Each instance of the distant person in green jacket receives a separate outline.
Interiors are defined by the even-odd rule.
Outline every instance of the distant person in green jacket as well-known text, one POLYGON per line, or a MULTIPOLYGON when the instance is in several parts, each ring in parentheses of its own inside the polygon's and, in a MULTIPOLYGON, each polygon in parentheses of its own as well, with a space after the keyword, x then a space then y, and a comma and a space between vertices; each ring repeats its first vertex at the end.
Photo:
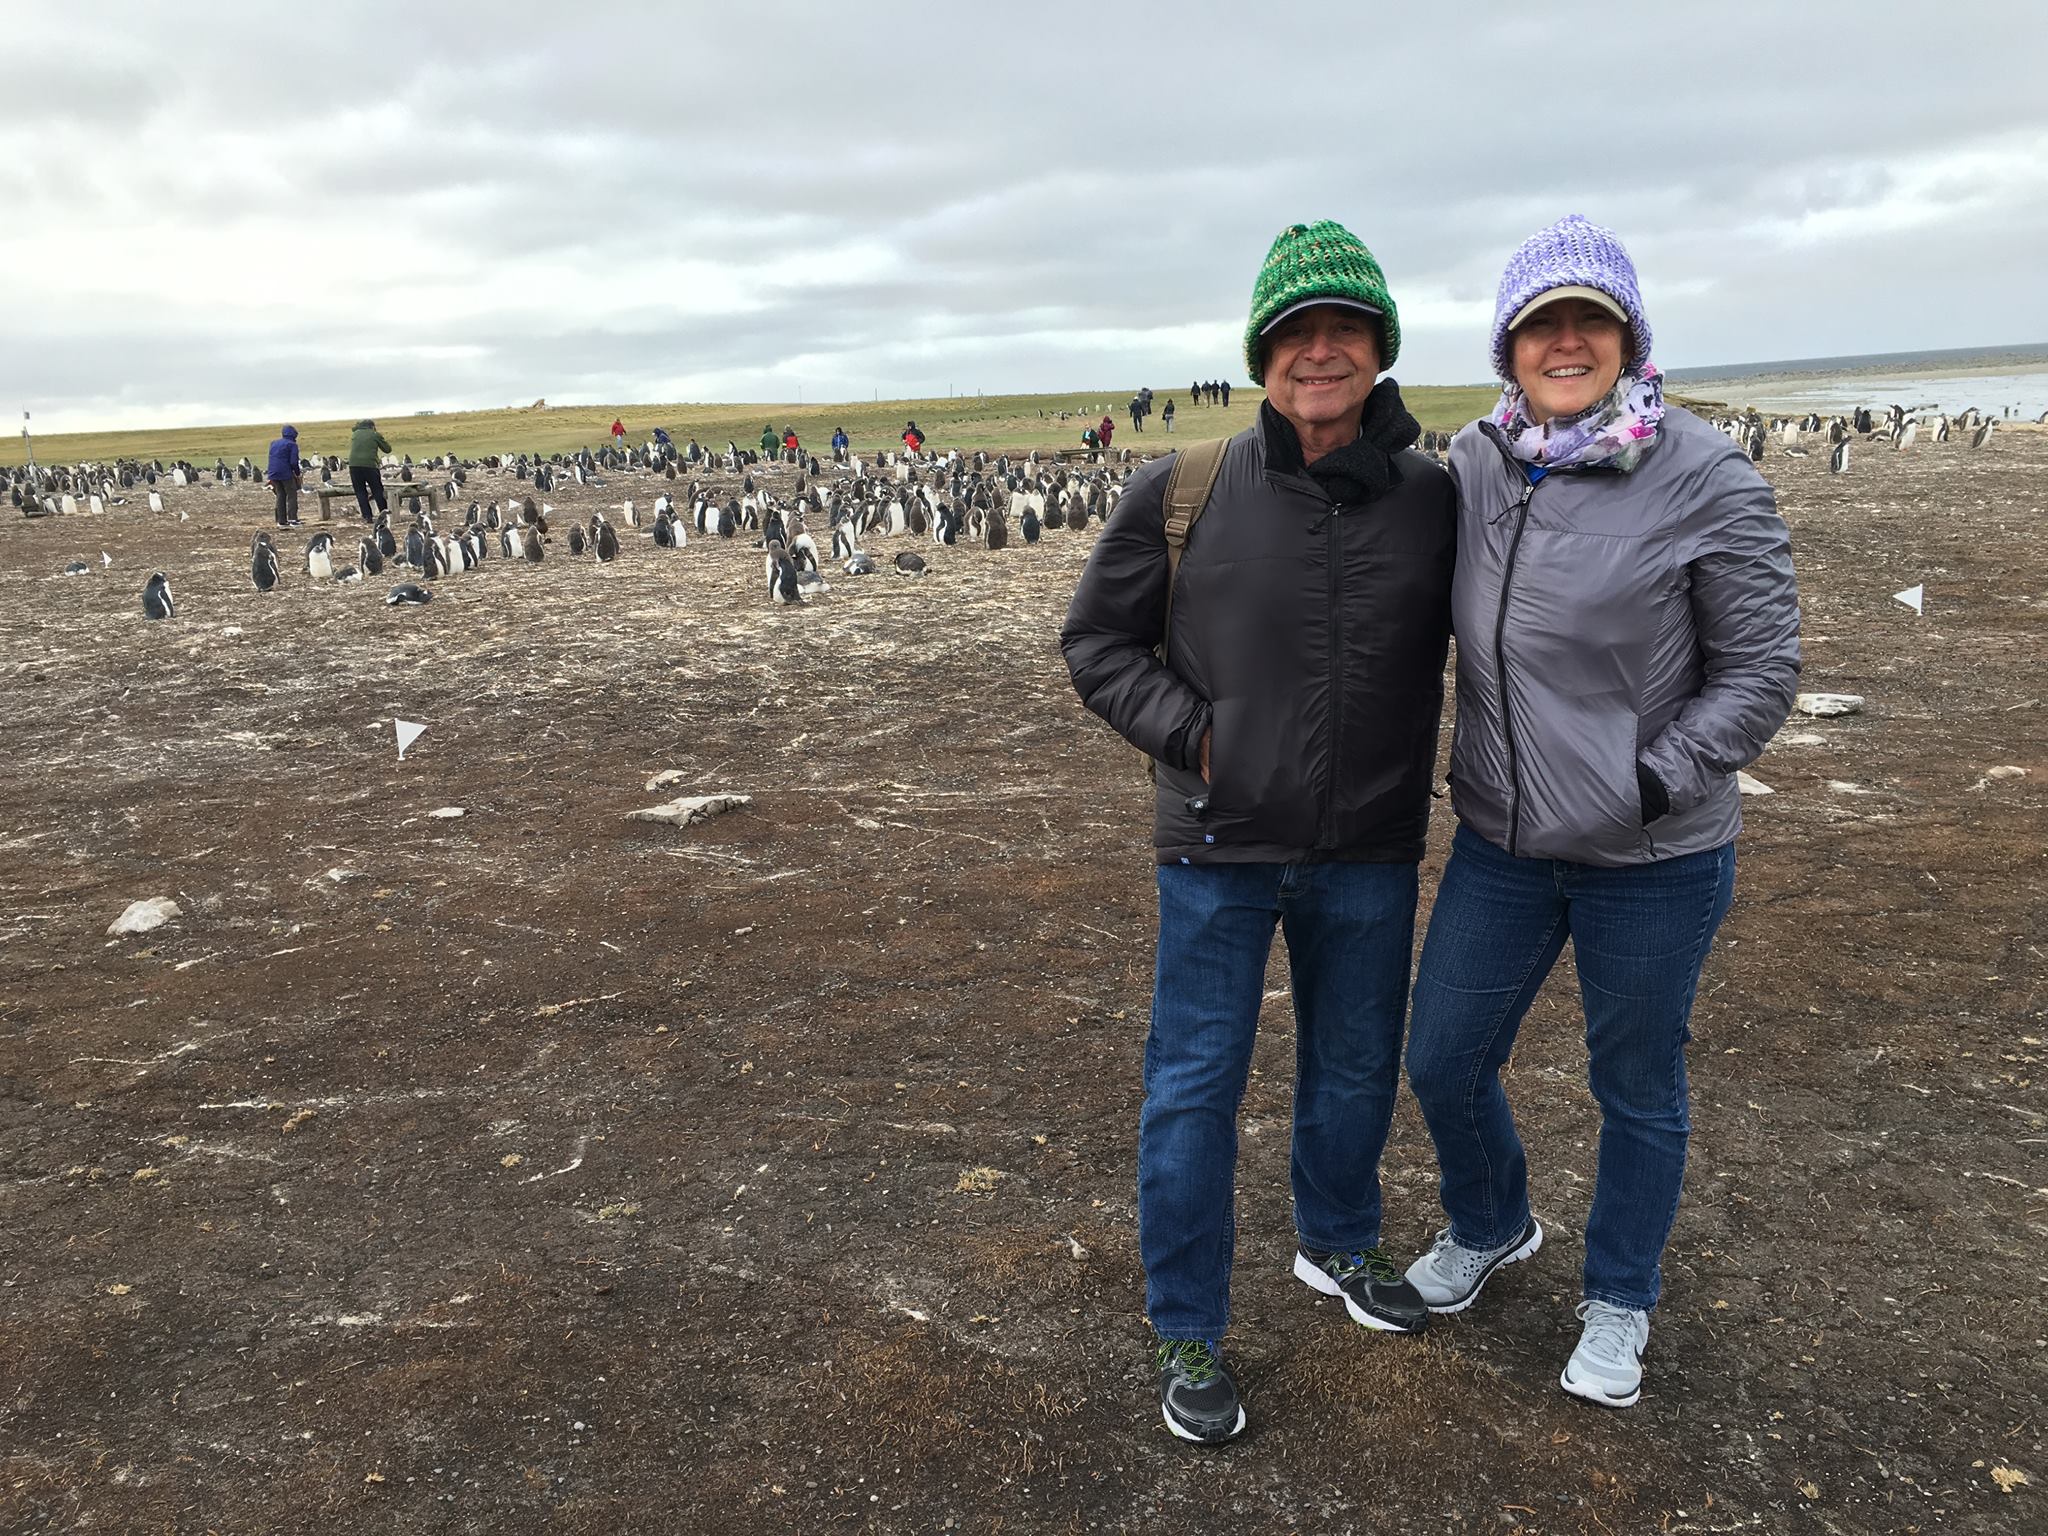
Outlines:
POLYGON ((771 423, 765 426, 760 441, 760 451, 763 458, 772 460, 777 456, 780 444, 780 439, 771 423))
POLYGON ((364 419, 353 428, 348 457, 350 478, 363 521, 372 522, 371 503, 373 499, 379 513, 389 512, 386 492, 381 473, 381 455, 392 452, 392 448, 371 419, 364 419))

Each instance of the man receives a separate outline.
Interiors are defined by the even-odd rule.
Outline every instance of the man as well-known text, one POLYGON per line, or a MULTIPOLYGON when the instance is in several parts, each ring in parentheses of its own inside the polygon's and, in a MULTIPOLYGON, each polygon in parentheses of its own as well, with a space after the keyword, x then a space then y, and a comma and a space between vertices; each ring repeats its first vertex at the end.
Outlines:
POLYGON ((276 527, 283 528, 299 526, 298 504, 303 468, 295 426, 284 425, 279 438, 269 445, 266 478, 274 492, 276 527))
POLYGON ((1246 1422, 1238 1391, 1221 1359, 1235 1232, 1236 1113, 1247 1079, 1273 929, 1284 929, 1290 958, 1298 1066, 1292 1144, 1296 1276, 1369 1328, 1412 1333, 1426 1326, 1428 1307, 1381 1248, 1378 1168, 1395 1096, 1449 630, 1455 499, 1446 471, 1411 448, 1421 432, 1392 379, 1374 380, 1399 352, 1399 318, 1378 263, 1351 232, 1329 221, 1283 231, 1259 272, 1244 342, 1248 370, 1269 392, 1255 424, 1229 440, 1214 486, 1171 578, 1163 502, 1173 456, 1138 471, 1092 552, 1062 630, 1062 647, 1081 700, 1156 761, 1155 825, 1159 935, 1138 1150, 1139 1233, 1165 1420, 1180 1438, 1229 1440, 1246 1422))
POLYGON ((850 440, 843 426, 836 428, 831 440, 831 445, 835 461, 842 464, 847 462, 850 440))
POLYGON ((353 429, 348 457, 349 473, 361 516, 365 522, 375 522, 370 508, 373 499, 379 513, 388 512, 385 487, 381 475, 381 455, 393 451, 372 419, 364 419, 353 429))
MULTIPOLYGON (((1231 391, 1231 386, 1228 380, 1219 381, 1221 405, 1227 409, 1231 391)), ((1256 375, 1253 381, 1257 382, 1256 375)))

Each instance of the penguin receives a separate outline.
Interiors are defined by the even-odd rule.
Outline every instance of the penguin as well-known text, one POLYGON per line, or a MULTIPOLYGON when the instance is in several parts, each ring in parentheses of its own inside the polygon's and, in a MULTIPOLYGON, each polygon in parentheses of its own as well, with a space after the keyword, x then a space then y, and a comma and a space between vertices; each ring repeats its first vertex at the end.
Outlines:
POLYGON ((1000 509, 990 508, 985 515, 983 535, 986 546, 991 551, 1001 550, 1007 547, 1008 527, 1005 515, 1000 509))
POLYGON ((926 573, 927 565, 922 556, 906 551, 896 555, 894 561, 895 570, 901 575, 920 577, 926 573))
POLYGON ((773 603, 788 605, 800 604, 804 599, 795 565, 778 546, 770 552, 766 559, 768 595, 773 603))
POLYGON ((333 579, 334 569, 332 556, 333 542, 332 536, 324 531, 313 535, 307 546, 305 556, 306 573, 317 582, 333 579))
POLYGON ((251 574, 253 583, 258 591, 269 591, 277 586, 279 579, 279 563, 276 551, 268 533, 259 532, 252 541, 251 552, 251 574))
POLYGON ((429 557, 427 551, 431 547, 428 537, 422 528, 416 524, 407 534, 405 549, 405 564, 416 572, 425 570, 429 557))
POLYGON ((599 514, 593 517, 593 527, 590 540, 593 554, 599 563, 608 563, 617 558, 619 550, 616 532, 612 525, 599 514))
POLYGON ((67 577, 84 575, 90 573, 91 567, 87 562, 80 560, 74 560, 63 568, 62 574, 67 577))
POLYGON ((586 543, 582 525, 573 523, 568 527, 568 545, 571 556, 580 558, 585 551, 586 543))
POLYGON ((1071 531, 1080 532, 1086 528, 1091 512, 1090 504, 1077 496, 1071 500, 1068 510, 1067 525, 1071 531))
POLYGON ((422 605, 432 600, 433 595, 430 590, 411 582, 403 582, 391 588, 386 597, 387 606, 413 606, 422 605))
POLYGON ((790 558, 800 571, 819 572, 820 567, 818 553, 815 542, 806 532, 794 536, 789 546, 790 558))
POLYGON ((528 563, 540 563, 544 554, 542 536, 537 528, 529 525, 523 528, 520 533, 522 558, 528 563))
POLYGON ((362 570, 354 566, 345 566, 334 569, 333 580, 339 584, 358 584, 364 579, 362 570))
POLYGON ((175 605, 166 575, 158 570, 148 578, 142 594, 142 606, 146 619, 169 619, 175 616, 175 605))
POLYGON ((1829 472, 1834 475, 1845 472, 1848 461, 1849 440, 1845 438, 1835 444, 1829 460, 1829 472))
POLYGON ((517 530, 511 524, 499 529, 501 551, 506 558, 517 558, 522 551, 517 530))
POLYGON ((1024 540, 1027 545, 1034 545, 1039 542, 1041 527, 1040 519, 1032 506, 1027 503, 1020 520, 1020 531, 1024 540))
POLYGON ((1066 526, 1066 505, 1060 496, 1049 497, 1042 519, 1043 528, 1050 531, 1059 531, 1066 526))
POLYGON ((1995 418, 1986 418, 1971 436, 1969 446, 1973 449, 1979 449, 1985 446, 1993 435, 1995 418))
POLYGON ((716 532, 719 537, 729 539, 735 536, 737 531, 738 509, 737 501, 729 498, 726 504, 720 509, 716 524, 716 532))
POLYGON ((800 596, 807 601, 830 590, 824 579, 821 572, 814 567, 809 569, 796 567, 796 580, 800 596))
POLYGON ((371 532, 379 553, 385 559, 394 559, 398 553, 395 536, 390 528, 387 514, 379 514, 371 532))
POLYGON ((656 512, 652 526, 652 541, 656 547, 671 548, 675 546, 676 532, 670 516, 665 509, 656 512))
POLYGON ((1896 446, 1899 450, 1903 450, 1911 446, 1917 438, 1920 423, 1916 420, 1905 423, 1897 438, 1896 446))

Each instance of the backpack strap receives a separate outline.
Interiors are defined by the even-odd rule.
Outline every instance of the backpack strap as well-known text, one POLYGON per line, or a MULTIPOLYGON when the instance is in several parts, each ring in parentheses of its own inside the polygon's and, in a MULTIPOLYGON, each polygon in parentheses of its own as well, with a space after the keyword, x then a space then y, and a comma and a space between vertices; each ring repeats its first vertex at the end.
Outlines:
MULTIPOLYGON (((1179 450, 1168 473, 1163 502, 1163 518, 1168 567, 1168 584, 1165 614, 1157 652, 1163 662, 1167 652, 1175 587, 1179 567, 1192 526, 1206 509, 1229 443, 1228 437, 1193 442, 1179 450)), ((1156 763, 1148 756, 1146 762, 1147 778, 1156 781, 1156 763)))
POLYGON ((1158 651, 1163 661, 1166 653, 1178 570, 1191 529, 1205 510, 1220 472, 1229 441, 1228 437, 1195 442, 1180 449, 1168 474, 1163 501, 1164 529, 1168 566, 1168 585, 1165 617, 1158 651))

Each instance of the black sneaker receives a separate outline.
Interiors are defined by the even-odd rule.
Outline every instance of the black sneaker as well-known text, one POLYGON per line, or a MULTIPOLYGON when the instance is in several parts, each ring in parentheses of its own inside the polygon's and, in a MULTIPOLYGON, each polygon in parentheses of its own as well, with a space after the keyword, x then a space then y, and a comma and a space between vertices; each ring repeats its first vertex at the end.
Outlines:
POLYGON ((1222 1362, 1219 1350, 1210 1341, 1161 1339, 1154 1354, 1159 1376, 1163 1418, 1173 1434, 1183 1440, 1211 1444, 1226 1442, 1244 1430, 1247 1420, 1234 1382, 1222 1362))
POLYGON ((1423 1296, 1379 1247, 1358 1252, 1325 1252, 1302 1246, 1294 1262, 1294 1275, 1322 1295, 1342 1296, 1351 1319, 1363 1326, 1381 1331, 1418 1332, 1426 1328, 1431 1311, 1423 1296))

